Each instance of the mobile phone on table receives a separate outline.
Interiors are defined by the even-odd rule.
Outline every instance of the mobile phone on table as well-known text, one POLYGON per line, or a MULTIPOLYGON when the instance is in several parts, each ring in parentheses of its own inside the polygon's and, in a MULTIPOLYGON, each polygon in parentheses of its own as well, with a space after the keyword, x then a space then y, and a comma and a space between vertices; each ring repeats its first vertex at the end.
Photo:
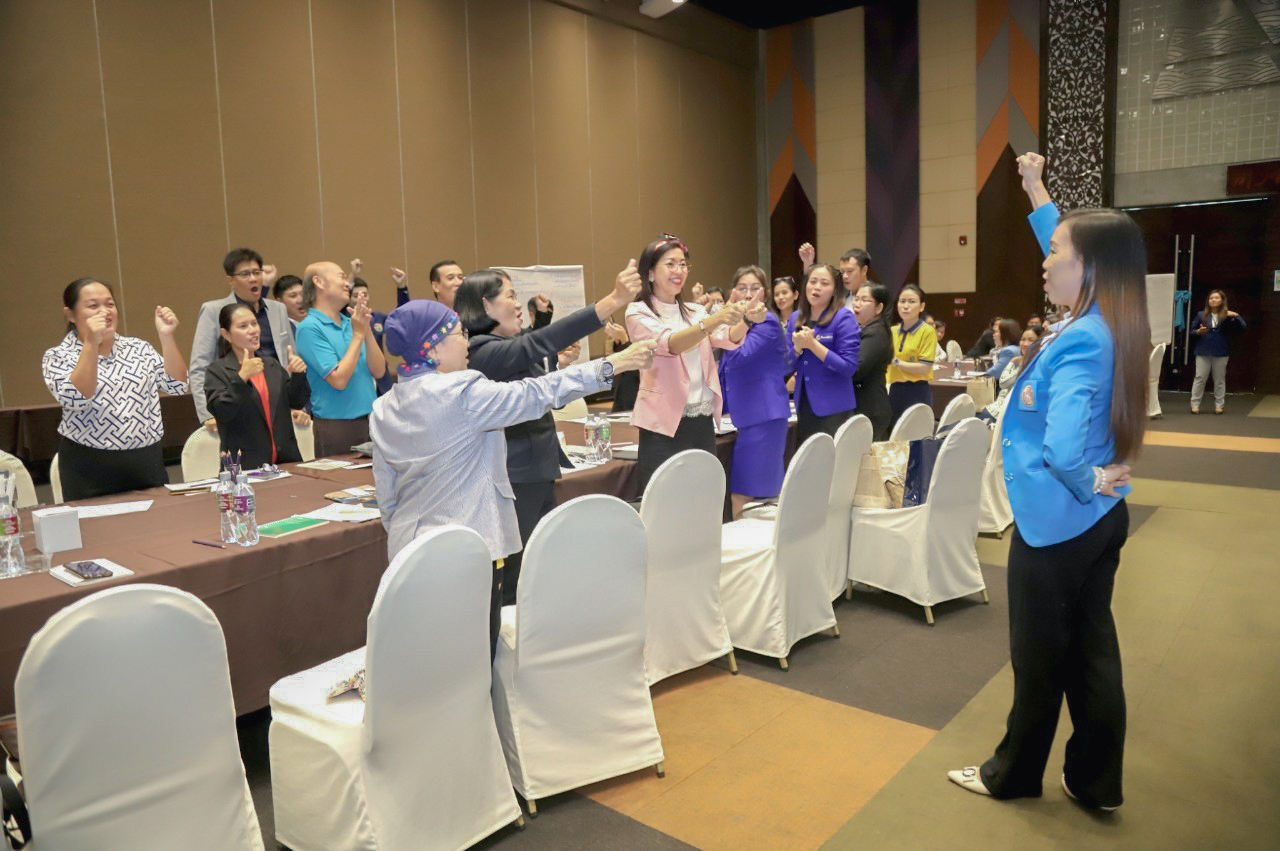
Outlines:
POLYGON ((65 568, 73 574, 85 580, 99 579, 111 577, 113 573, 111 569, 95 561, 78 561, 68 563, 65 568))

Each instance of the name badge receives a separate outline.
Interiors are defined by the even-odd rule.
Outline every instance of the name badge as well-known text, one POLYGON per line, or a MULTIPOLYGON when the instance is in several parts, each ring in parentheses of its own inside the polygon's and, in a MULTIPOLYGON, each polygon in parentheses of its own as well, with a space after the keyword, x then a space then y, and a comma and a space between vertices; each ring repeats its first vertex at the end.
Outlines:
POLYGON ((1023 385, 1019 393, 1019 409, 1027 411, 1038 411, 1038 381, 1027 381, 1023 385))

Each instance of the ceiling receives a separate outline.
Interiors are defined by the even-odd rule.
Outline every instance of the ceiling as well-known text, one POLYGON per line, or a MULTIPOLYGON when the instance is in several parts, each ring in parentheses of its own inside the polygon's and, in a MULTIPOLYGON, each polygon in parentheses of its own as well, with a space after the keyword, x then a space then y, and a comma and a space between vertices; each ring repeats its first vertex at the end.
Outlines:
POLYGON ((755 28, 769 28, 831 13, 858 6, 864 5, 865 0, 690 0, 691 3, 747 26, 755 28))

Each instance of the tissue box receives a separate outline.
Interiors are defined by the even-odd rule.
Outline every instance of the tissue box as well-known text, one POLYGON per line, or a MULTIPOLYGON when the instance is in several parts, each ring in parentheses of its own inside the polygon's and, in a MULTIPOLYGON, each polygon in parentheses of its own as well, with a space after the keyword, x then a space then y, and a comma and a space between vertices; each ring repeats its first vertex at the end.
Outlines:
POLYGON ((61 506, 35 510, 31 514, 37 549, 47 555, 62 551, 75 550, 82 547, 78 510, 73 507, 61 506))

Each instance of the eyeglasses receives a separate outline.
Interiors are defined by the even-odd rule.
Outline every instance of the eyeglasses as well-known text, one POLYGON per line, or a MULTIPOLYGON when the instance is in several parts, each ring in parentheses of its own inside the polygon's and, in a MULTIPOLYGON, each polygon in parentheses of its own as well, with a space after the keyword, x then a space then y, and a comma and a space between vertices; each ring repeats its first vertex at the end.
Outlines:
POLYGON ((691 268, 691 264, 686 261, 668 261, 662 264, 663 266, 669 273, 678 270, 688 272, 691 268))
POLYGON ((244 280, 248 280, 255 277, 259 277, 265 274, 263 269, 259 268, 255 269, 248 269, 233 273, 233 276, 244 280))
POLYGON ((459 325, 458 328, 446 336, 461 336, 465 340, 469 340, 469 333, 465 327, 459 325))

